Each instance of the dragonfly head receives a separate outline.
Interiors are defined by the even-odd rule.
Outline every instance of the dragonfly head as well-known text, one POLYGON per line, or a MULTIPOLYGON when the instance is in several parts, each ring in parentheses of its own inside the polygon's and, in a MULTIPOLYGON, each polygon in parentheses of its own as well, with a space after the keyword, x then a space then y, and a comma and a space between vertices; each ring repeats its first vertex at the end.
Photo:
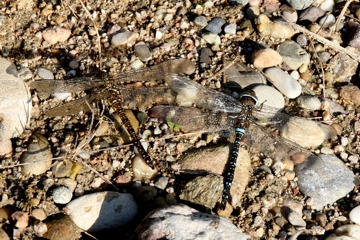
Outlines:
POLYGON ((258 104, 258 100, 254 91, 250 90, 248 90, 246 91, 241 94, 240 93, 239 100, 240 102, 245 104, 252 105, 256 105, 258 104))

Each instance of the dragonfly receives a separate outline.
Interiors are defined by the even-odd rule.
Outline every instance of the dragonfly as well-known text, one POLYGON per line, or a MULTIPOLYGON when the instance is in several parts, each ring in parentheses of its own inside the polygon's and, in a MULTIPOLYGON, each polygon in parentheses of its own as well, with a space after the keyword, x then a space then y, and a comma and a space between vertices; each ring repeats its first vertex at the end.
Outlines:
POLYGON ((155 104, 167 104, 172 102, 176 95, 172 91, 166 88, 136 88, 136 90, 128 87, 124 87, 120 84, 127 82, 154 81, 162 79, 164 75, 172 72, 180 74, 192 74, 195 70, 195 64, 189 60, 185 59, 173 59, 150 67, 123 73, 114 77, 104 78, 84 77, 74 78, 66 81, 51 79, 44 79, 39 81, 35 81, 30 84, 30 87, 38 90, 43 94, 70 92, 78 92, 92 89, 93 93, 81 98, 51 109, 46 112, 46 115, 50 117, 61 116, 65 116, 77 113, 81 111, 87 112, 91 110, 89 103, 106 99, 109 105, 118 113, 138 152, 151 168, 154 169, 155 165, 141 143, 124 111, 124 107, 131 108, 144 109, 155 104))
MULTIPOLYGON (((303 148, 295 143, 282 138, 275 138, 258 124, 254 118, 270 120, 280 127, 294 118, 264 106, 256 109, 257 99, 253 92, 245 92, 238 100, 219 91, 210 89, 180 74, 188 74, 194 71, 195 67, 188 61, 177 59, 153 66, 150 70, 150 74, 144 69, 120 75, 113 78, 102 79, 86 78, 79 78, 69 81, 60 81, 59 87, 52 87, 51 90, 47 89, 48 84, 52 86, 59 80, 42 80, 34 83, 33 87, 39 89, 46 88, 49 92, 70 91, 82 91, 94 87, 96 92, 85 97, 64 104, 52 109, 45 114, 49 116, 67 115, 76 113, 81 110, 85 111, 89 108, 87 102, 107 98, 109 105, 113 106, 118 112, 123 112, 122 108, 136 108, 143 109, 151 107, 149 111, 149 116, 163 120, 169 123, 176 123, 183 132, 191 132, 201 130, 205 132, 219 132, 227 136, 229 132, 235 131, 235 140, 233 149, 230 155, 228 166, 224 179, 224 185, 220 208, 224 210, 228 200, 240 142, 244 135, 248 134, 252 140, 250 145, 262 149, 267 156, 280 160, 287 157, 292 159, 300 167, 313 167, 322 168, 323 164, 321 159, 308 150, 303 148), (167 86, 155 87, 127 87, 121 84, 130 81, 134 82, 157 79, 163 79, 167 86), (178 64, 178 67, 168 67, 172 64, 178 64), (104 90, 98 90, 100 86, 104 90), (263 131, 258 131, 259 127, 263 131)), ((331 127, 320 123, 315 123, 324 128, 331 127)), ((141 144, 137 142, 136 146, 140 148, 141 144)), ((147 150, 140 150, 145 154, 147 150)), ((154 165, 147 160, 150 166, 154 165)), ((306 121, 300 117, 299 120, 306 121)), ((135 135, 134 140, 138 141, 135 135)), ((149 159, 145 155, 144 159, 149 159)))

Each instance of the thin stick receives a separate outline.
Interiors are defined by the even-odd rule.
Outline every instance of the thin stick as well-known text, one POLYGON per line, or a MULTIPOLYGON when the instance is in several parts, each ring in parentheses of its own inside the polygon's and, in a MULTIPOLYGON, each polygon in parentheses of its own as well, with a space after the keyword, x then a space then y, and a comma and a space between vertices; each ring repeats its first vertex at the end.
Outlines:
POLYGON ((235 60, 234 60, 228 64, 223 68, 219 71, 213 75, 205 79, 210 80, 211 80, 215 78, 219 75, 221 74, 229 68, 235 63, 235 60))
POLYGON ((351 51, 336 44, 312 32, 303 27, 300 26, 294 23, 292 23, 288 21, 284 18, 285 22, 284 23, 290 26, 296 30, 305 34, 315 39, 319 42, 323 43, 323 44, 328 46, 334 50, 338 52, 342 52, 342 53, 346 54, 355 60, 360 63, 360 53, 356 50, 351 51))
POLYGON ((332 33, 339 30, 338 28, 340 24, 342 17, 344 16, 347 9, 352 1, 353 0, 347 0, 340 14, 337 19, 335 24, 335 28, 331 31, 332 33))

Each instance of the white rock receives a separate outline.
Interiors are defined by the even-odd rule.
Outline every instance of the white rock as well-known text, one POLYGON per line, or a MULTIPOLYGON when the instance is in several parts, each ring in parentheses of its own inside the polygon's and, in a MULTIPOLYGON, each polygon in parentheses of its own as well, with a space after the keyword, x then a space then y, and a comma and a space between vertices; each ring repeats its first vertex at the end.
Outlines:
POLYGON ((316 110, 320 108, 321 104, 320 100, 316 97, 307 95, 305 95, 297 98, 297 102, 299 106, 299 107, 310 110, 316 110))
POLYGON ((203 39, 208 43, 212 45, 219 45, 221 43, 221 39, 220 38, 217 34, 213 33, 204 33, 202 36, 203 39))
POLYGON ((143 222, 137 228, 132 238, 137 239, 158 239, 159 233, 162 233, 161 237, 165 239, 212 239, 243 240, 249 239, 251 237, 243 233, 228 220, 224 218, 216 216, 216 217, 210 214, 202 213, 183 204, 163 208, 149 214, 143 222), (216 227, 213 226, 216 221, 216 227))
POLYGON ((354 222, 355 223, 360 225, 360 206, 358 206, 353 209, 351 211, 349 215, 350 220, 354 222))
POLYGON ((86 195, 78 198, 72 201, 66 206, 71 212, 70 216, 76 225, 85 231, 96 232, 114 228, 124 225, 133 220, 133 218, 137 215, 138 207, 131 194, 106 191, 108 192, 100 192, 86 195))
POLYGON ((61 186, 56 188, 52 191, 51 196, 54 202, 58 204, 65 204, 69 203, 72 198, 72 193, 70 189, 64 186, 61 186))
POLYGON ((8 140, 11 138, 19 136, 27 125, 29 121, 32 104, 31 103, 31 96, 29 91, 22 79, 18 78, 18 73, 15 66, 9 61, 3 58, 0 58, 0 110, 1 108, 0 117, 0 141, 8 140))
POLYGON ((348 238, 341 238, 344 239, 350 239, 350 238, 354 240, 360 240, 360 226, 358 225, 352 224, 348 224, 339 227, 335 230, 335 234, 336 234, 339 236, 346 237, 350 237, 348 238))
POLYGON ((328 11, 332 11, 334 7, 334 0, 325 0, 320 4, 319 8, 320 8, 326 12, 328 11))
POLYGON ((136 179, 141 181, 146 180, 153 179, 157 174, 157 170, 155 169, 153 169, 147 165, 145 161, 139 156, 135 156, 135 157, 133 160, 132 164, 134 175, 136 179))
POLYGON ((285 103, 283 95, 278 91, 274 88, 266 85, 257 85, 252 89, 255 93, 258 99, 259 104, 263 104, 269 106, 280 109, 284 108, 285 103))
POLYGON ((299 82, 281 69, 273 67, 275 68, 270 68, 265 71, 265 73, 277 89, 287 97, 291 99, 298 97, 301 94, 302 88, 299 82))
POLYGON ((328 15, 326 15, 320 19, 319 23, 323 28, 327 28, 333 25, 333 23, 334 25, 336 20, 334 15, 330 14, 328 15))
POLYGON ((56 27, 47 29, 42 32, 42 36, 44 39, 46 41, 52 45, 53 45, 59 42, 63 42, 67 40, 70 36, 71 34, 71 30, 57 26, 56 27))
POLYGON ((230 24, 226 26, 225 25, 224 32, 228 34, 235 35, 236 33, 236 25, 237 24, 234 23, 230 24))
POLYGON ((123 29, 118 33, 116 33, 116 34, 112 36, 111 41, 111 45, 115 47, 118 46, 127 44, 133 42, 138 38, 139 34, 128 31, 124 29, 123 29))
POLYGON ((329 235, 326 239, 327 240, 357 240, 351 237, 343 236, 337 236, 334 234, 329 235))
POLYGON ((291 117, 281 129, 281 136, 306 148, 311 147, 319 146, 324 140, 333 136, 333 132, 329 132, 328 125, 319 124, 316 122, 297 117, 291 117))
POLYGON ((136 60, 130 64, 131 68, 136 69, 138 69, 142 67, 143 65, 143 63, 138 59, 136 60))

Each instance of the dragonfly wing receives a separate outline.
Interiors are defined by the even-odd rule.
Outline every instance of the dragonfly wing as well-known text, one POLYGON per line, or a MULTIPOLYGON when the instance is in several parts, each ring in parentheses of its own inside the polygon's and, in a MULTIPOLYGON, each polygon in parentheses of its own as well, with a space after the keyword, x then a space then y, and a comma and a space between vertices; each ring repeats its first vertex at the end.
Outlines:
POLYGON ((47 111, 46 114, 49 117, 61 116, 65 116, 79 113, 81 111, 87 112, 92 111, 90 107, 92 102, 100 100, 110 96, 110 93, 93 93, 86 96, 63 104, 59 106, 53 108, 47 111))
POLYGON ((122 87, 121 88, 117 88, 120 92, 121 96, 123 100, 123 108, 135 109, 136 108, 144 111, 153 106, 154 105, 176 105, 176 93, 168 87, 153 87, 149 88, 141 87, 134 87, 130 88, 122 87))
POLYGON ((324 167, 324 163, 319 157, 315 155, 310 151, 293 142, 281 137, 259 125, 253 122, 250 126, 247 131, 248 136, 246 141, 249 146, 263 153, 265 156, 270 157, 277 161, 280 161, 284 159, 289 159, 293 161, 298 168, 308 167, 319 169, 324 167))
POLYGON ((116 82, 130 82, 147 81, 151 81, 162 80, 166 74, 173 73, 185 74, 189 75, 195 72, 196 67, 194 63, 187 59, 178 58, 180 59, 174 59, 163 62, 150 67, 138 69, 133 71, 125 72, 111 78, 113 80, 116 82))
POLYGON ((38 90, 39 91, 47 93, 64 92, 78 92, 90 89, 96 87, 101 86, 105 84, 105 81, 100 79, 94 79, 90 77, 79 77, 81 78, 76 78, 69 80, 64 80, 46 79, 35 81, 30 84, 30 88, 33 88, 38 90))
POLYGON ((223 112, 205 112, 197 108, 189 107, 183 107, 163 105, 157 105, 150 109, 149 114, 150 117, 154 117, 160 119, 177 128, 184 132, 193 132, 198 131, 211 132, 228 131, 233 128, 235 119, 235 115, 228 114, 223 112))
POLYGON ((177 92, 177 104, 181 106, 194 106, 205 109, 216 111, 231 112, 236 113, 241 111, 241 104, 235 99, 230 96, 214 90, 208 89, 198 83, 191 80, 187 77, 174 74, 169 74, 165 76, 165 81, 173 91, 177 92))
POLYGON ((259 109, 253 111, 253 116, 258 119, 266 123, 270 123, 281 131, 281 135, 287 139, 297 143, 304 147, 315 147, 320 145, 326 139, 332 138, 337 135, 336 130, 332 127, 328 125, 318 122, 299 117, 290 116, 286 114, 281 113, 279 109, 267 106, 265 106, 259 109))

